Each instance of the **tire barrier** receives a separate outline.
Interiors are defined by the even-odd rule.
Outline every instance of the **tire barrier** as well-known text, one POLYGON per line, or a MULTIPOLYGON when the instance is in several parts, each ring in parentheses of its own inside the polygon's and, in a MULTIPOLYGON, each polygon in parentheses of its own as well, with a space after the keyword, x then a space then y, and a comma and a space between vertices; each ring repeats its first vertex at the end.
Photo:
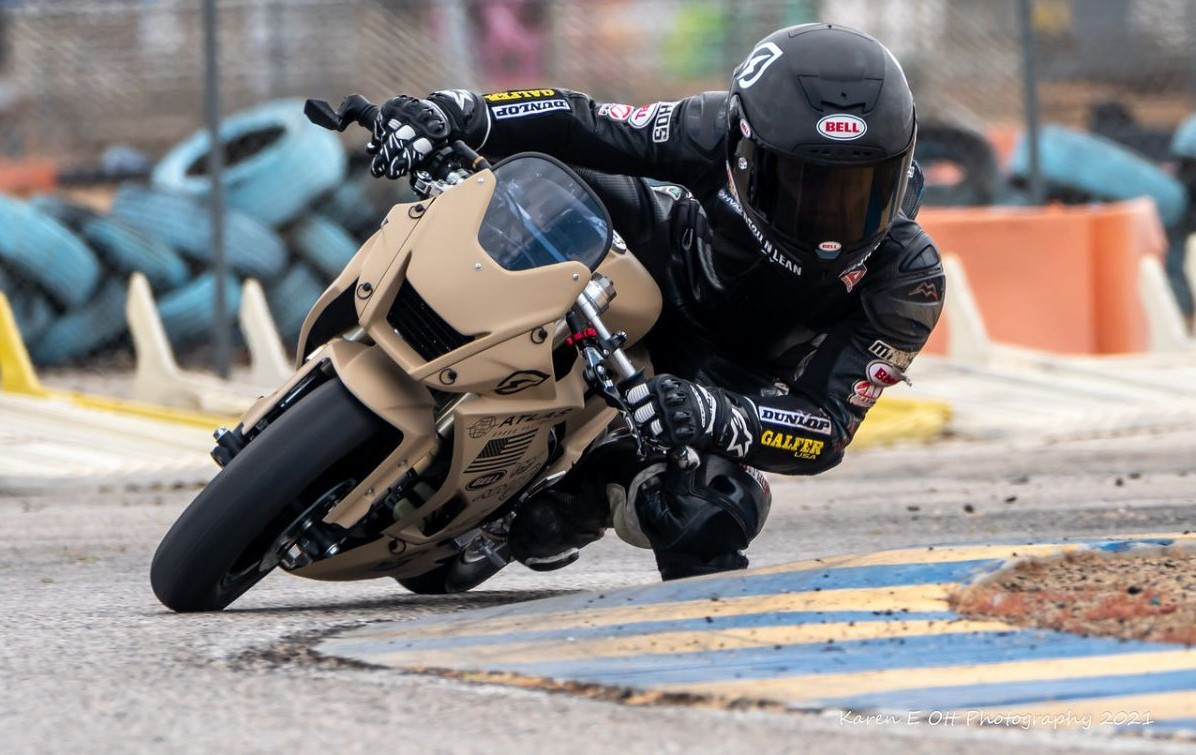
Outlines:
POLYGON ((999 167, 995 151, 989 141, 982 134, 963 128, 932 123, 919 126, 915 158, 929 177, 924 190, 923 204, 929 206, 972 206, 993 204, 1000 185, 999 167), (942 183, 935 181, 936 165, 944 163, 953 166, 963 176, 958 182, 942 183))
POLYGON ((36 283, 45 294, 64 308, 80 307, 87 302, 100 282, 101 269, 95 255, 86 244, 59 222, 24 203, 4 196, 0 196, 0 228, 4 229, 0 236, 0 262, 27 280, 36 283))
POLYGON ((189 278, 190 273, 186 262, 162 239, 146 234, 119 220, 101 215, 88 208, 71 203, 58 197, 43 195, 30 200, 31 206, 65 224, 85 240, 97 254, 104 265, 114 272, 126 276, 134 272, 143 272, 154 287, 165 290, 179 286, 189 278))
POLYGON ((294 250, 307 262, 329 281, 336 277, 357 251, 358 243, 342 226, 319 214, 312 213, 295 223, 290 230, 289 239, 294 250))
MULTIPOLYGON (((207 207, 188 197, 132 185, 121 187, 116 196, 112 211, 113 216, 146 233, 160 237, 197 262, 211 263, 212 226, 207 207)), ((249 216, 230 209, 224 216, 224 253, 229 268, 236 273, 266 281, 273 279, 283 272, 287 263, 287 252, 284 244, 275 232, 249 216)))
MULTIPOLYGON (((173 343, 182 343, 206 337, 210 334, 215 322, 214 304, 215 300, 216 276, 211 273, 204 273, 183 286, 159 298, 158 307, 161 320, 173 343)), ((241 294, 241 283, 232 276, 225 278, 225 311, 228 323, 235 322, 241 294)))
POLYGON ((124 310, 126 295, 124 281, 114 277, 105 282, 93 299, 83 306, 74 309, 60 317, 39 336, 29 342, 30 353, 37 363, 45 365, 58 365, 87 354, 111 343, 125 333, 124 310))
POLYGON ((325 281, 306 265, 296 263, 284 277, 267 287, 266 292, 267 300, 279 331, 285 342, 293 344, 311 307, 323 292, 326 287, 325 281))
POLYGON ((0 269, 0 292, 4 292, 9 297, 15 320, 24 339, 29 340, 35 339, 50 326, 54 319, 54 311, 45 297, 35 290, 18 287, 14 279, 6 274, 2 266, 0 269))
MULTIPOLYGON (((1059 126, 1049 125, 1041 128, 1039 143, 1041 173, 1051 193, 1075 199, 1092 198, 1107 200, 1121 200, 1147 196, 1153 199, 1164 225, 1169 227, 1180 221, 1187 207, 1187 193, 1181 183, 1145 159, 1105 138, 1059 126)), ((1016 177, 1026 178, 1029 171, 1029 150, 1024 138, 1016 145, 1011 162, 1011 170, 1016 177)))
MULTIPOLYGON (((345 177, 346 156, 338 138, 333 134, 310 123, 304 115, 302 100, 276 101, 233 116, 221 123, 220 136, 225 157, 224 185, 229 206, 267 225, 277 226, 295 219, 318 197, 336 187, 345 177)), ((201 130, 173 149, 153 170, 152 183, 156 188, 200 199, 206 198, 211 188, 206 172, 206 161, 211 145, 208 133, 201 130)))

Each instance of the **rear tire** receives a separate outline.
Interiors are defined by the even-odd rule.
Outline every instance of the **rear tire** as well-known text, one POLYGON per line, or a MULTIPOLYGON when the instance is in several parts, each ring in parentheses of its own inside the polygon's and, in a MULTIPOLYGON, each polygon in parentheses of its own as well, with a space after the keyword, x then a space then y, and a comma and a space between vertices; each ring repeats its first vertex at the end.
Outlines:
POLYGON ((333 489, 346 490, 345 481, 360 481, 376 464, 380 447, 387 444, 384 454, 397 445, 397 431, 354 398, 338 379, 320 386, 265 429, 210 482, 173 525, 154 554, 150 576, 154 593, 165 606, 180 613, 223 609, 274 569, 262 561, 274 552, 279 538, 308 512, 312 505, 333 489))

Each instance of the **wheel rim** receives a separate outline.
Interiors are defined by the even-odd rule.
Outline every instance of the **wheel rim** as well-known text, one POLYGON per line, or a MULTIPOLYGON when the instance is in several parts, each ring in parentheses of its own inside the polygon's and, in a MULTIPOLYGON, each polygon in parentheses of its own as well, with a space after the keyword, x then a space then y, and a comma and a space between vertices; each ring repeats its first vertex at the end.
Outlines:
POLYGON ((350 478, 334 484, 297 514, 286 515, 295 508, 290 506, 266 528, 263 534, 278 531, 280 518, 287 520, 279 533, 271 538, 271 544, 263 551, 260 546, 261 537, 248 547, 234 562, 221 581, 218 593, 226 595, 231 592, 246 590, 279 565, 285 564, 289 552, 312 525, 323 518, 349 492, 357 486, 357 480, 350 478))

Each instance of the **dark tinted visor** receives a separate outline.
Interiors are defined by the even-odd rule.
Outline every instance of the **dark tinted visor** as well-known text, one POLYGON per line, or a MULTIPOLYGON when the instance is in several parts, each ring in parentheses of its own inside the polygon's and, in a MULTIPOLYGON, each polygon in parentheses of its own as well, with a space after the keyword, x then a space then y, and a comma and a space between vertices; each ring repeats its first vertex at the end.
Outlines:
POLYGON ((907 165, 906 155, 898 155, 882 162, 863 165, 828 165, 812 163, 793 156, 779 154, 745 141, 740 146, 754 150, 754 168, 749 179, 749 195, 746 199, 752 208, 765 219, 773 230, 799 244, 816 248, 827 241, 849 248, 876 235, 890 224, 899 208, 900 193, 907 165))

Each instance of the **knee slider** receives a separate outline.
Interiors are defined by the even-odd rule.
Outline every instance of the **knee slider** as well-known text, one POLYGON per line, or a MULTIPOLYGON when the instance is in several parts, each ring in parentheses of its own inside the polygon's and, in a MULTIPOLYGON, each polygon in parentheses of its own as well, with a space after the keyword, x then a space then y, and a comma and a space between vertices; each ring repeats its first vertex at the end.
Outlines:
POLYGON ((697 469, 681 470, 670 467, 653 480, 646 480, 634 492, 634 511, 639 529, 657 553, 684 553, 707 559, 744 549, 761 530, 770 508, 771 496, 761 473, 718 456, 707 456, 697 469))

